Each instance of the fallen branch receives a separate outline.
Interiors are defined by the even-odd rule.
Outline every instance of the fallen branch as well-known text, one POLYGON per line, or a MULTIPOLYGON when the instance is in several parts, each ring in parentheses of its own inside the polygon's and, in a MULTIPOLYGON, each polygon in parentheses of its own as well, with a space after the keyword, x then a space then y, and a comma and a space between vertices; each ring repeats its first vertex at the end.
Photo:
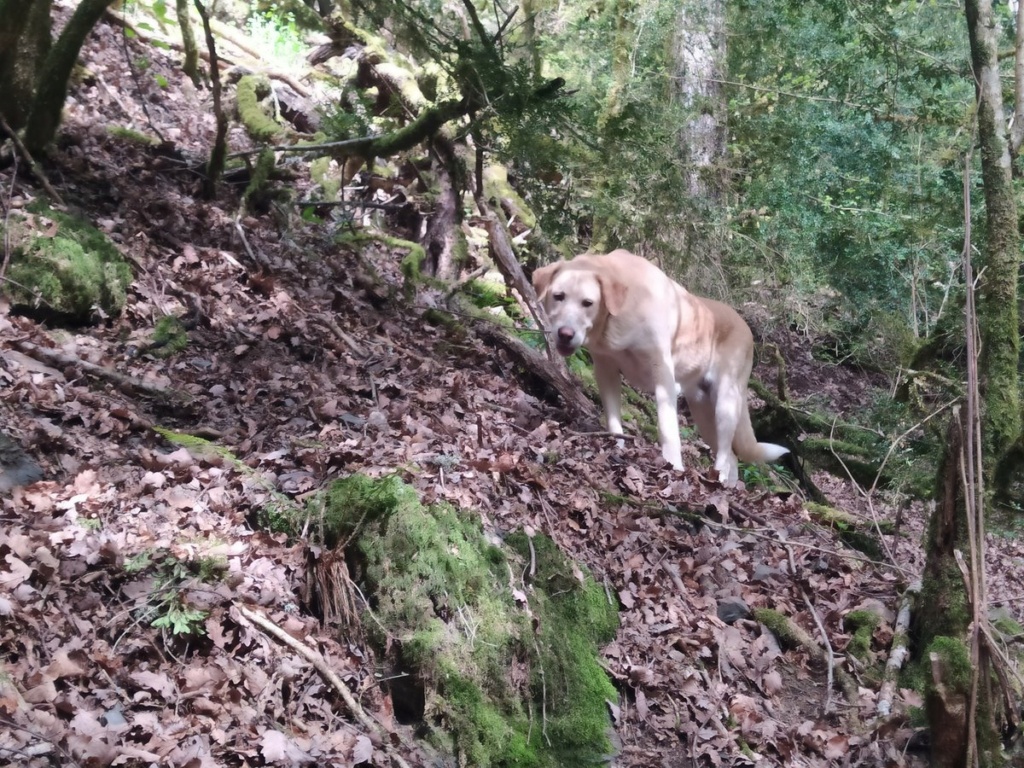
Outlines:
POLYGON ((493 322, 481 319, 472 321, 473 331, 487 346, 503 348, 514 362, 536 377, 540 379, 560 396, 572 421, 596 421, 597 416, 594 404, 586 395, 579 383, 571 378, 564 367, 540 354, 493 322))
MULTIPOLYGON (((395 734, 365 712, 346 685, 330 667, 322 654, 294 637, 262 615, 236 603, 235 607, 241 616, 295 651, 313 665, 324 681, 328 683, 343 700, 354 718, 366 729, 380 736, 382 745, 387 745, 395 734)), ((403 768, 410 768, 409 764, 399 755, 390 754, 391 759, 403 768)))
POLYGON ((19 341, 14 344, 25 354, 39 361, 55 366, 69 366, 78 368, 88 375, 113 384, 123 391, 140 393, 151 396, 172 399, 181 399, 181 395, 173 390, 132 377, 109 368, 86 361, 73 355, 37 345, 28 341, 19 341))
POLYGON ((909 656, 909 631, 912 602, 921 589, 921 581, 917 580, 908 587, 904 594, 894 628, 893 643, 883 675, 883 681, 879 692, 876 710, 878 717, 882 718, 890 716, 898 675, 905 661, 909 656))

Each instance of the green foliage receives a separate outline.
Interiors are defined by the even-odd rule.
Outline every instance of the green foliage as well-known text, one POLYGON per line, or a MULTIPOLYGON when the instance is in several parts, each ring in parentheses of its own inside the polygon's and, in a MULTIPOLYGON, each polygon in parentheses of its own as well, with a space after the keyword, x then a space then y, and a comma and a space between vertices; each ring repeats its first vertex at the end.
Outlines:
MULTIPOLYGON (((259 51, 263 59, 282 71, 303 71, 306 67, 305 57, 307 48, 294 17, 290 19, 283 14, 268 11, 261 13, 252 13, 247 22, 248 32, 255 48, 259 51)), ((305 26, 320 27, 319 17, 314 19, 304 16, 305 26)), ((302 6, 301 1, 293 5, 302 6)))
POLYGON ((163 607, 163 613, 151 621, 151 626, 157 629, 169 630, 173 635, 190 636, 196 637, 205 635, 205 628, 204 623, 208 614, 205 610, 191 609, 177 600, 166 603, 163 607))
POLYGON ((168 631, 175 637, 199 637, 205 635, 205 621, 209 612, 188 606, 186 591, 189 586, 197 583, 214 584, 222 578, 227 569, 226 559, 217 557, 202 557, 186 562, 178 559, 169 554, 152 550, 144 550, 125 562, 123 568, 129 574, 153 573, 153 589, 145 606, 139 611, 141 619, 157 629, 168 631))
POLYGON ((598 645, 611 639, 617 626, 617 612, 599 585, 562 555, 551 541, 539 536, 532 539, 538 572, 533 585, 524 585, 519 601, 511 592, 530 557, 530 541, 523 534, 513 534, 502 548, 482 532, 479 519, 445 505, 422 506, 415 491, 394 477, 374 480, 358 474, 332 484, 323 503, 322 528, 326 545, 346 544, 374 616, 365 625, 378 645, 400 650, 400 661, 424 687, 427 719, 447 731, 460 764, 479 766, 595 766, 607 749, 607 700, 617 696, 596 658, 598 645), (545 710, 548 742, 536 724, 545 710))
MULTIPOLYGON (((796 302, 826 285, 839 290, 843 311, 852 314, 849 337, 864 336, 856 328, 882 313, 896 317, 884 330, 913 328, 924 337, 949 307, 948 293, 963 242, 960 164, 972 137, 967 125, 975 90, 961 68, 968 59, 961 9, 937 4, 905 3, 879 6, 868 19, 868 7, 843 0, 815 0, 805 3, 777 0, 768 4, 743 1, 730 6, 733 34, 730 38, 730 74, 737 85, 730 90, 731 131, 742 205, 734 217, 743 238, 737 241, 734 262, 756 269, 769 255, 778 283, 792 287, 796 302)), ((898 340, 883 339, 880 348, 901 347, 898 340)))

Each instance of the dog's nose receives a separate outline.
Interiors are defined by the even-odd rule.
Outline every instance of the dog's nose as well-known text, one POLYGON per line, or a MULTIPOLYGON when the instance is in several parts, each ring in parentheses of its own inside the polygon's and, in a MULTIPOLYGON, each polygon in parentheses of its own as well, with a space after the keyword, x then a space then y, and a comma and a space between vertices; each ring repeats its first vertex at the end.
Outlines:
POLYGON ((564 325, 557 330, 558 341, 564 343, 568 343, 572 341, 575 335, 575 330, 564 325))

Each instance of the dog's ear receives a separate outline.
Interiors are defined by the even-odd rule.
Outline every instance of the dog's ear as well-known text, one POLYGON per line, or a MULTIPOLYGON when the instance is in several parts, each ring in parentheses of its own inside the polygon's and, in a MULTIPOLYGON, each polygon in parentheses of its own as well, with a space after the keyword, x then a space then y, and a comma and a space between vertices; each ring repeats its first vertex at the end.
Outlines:
POLYGON ((601 290, 604 306, 610 315, 615 316, 621 311, 625 303, 627 292, 627 288, 626 284, 614 276, 598 273, 597 276, 601 290))
POLYGON ((555 263, 540 267, 533 272, 532 279, 532 283, 538 298, 542 297, 546 292, 551 282, 557 273, 565 263, 560 261, 555 263))

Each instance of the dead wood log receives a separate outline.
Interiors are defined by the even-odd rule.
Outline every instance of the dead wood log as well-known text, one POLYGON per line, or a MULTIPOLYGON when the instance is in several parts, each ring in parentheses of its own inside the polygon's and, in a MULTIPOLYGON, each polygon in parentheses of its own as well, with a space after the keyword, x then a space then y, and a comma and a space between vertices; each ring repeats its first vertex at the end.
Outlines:
MULTIPOLYGON (((571 377, 560 361, 553 361, 534 350, 501 326, 482 318, 469 320, 472 332, 488 346, 504 350, 516 365, 521 367, 528 376, 540 381, 551 391, 559 395, 571 421, 581 423, 595 423, 598 419, 596 406, 587 396, 580 384, 571 377)), ((546 393, 537 391, 537 387, 526 381, 523 388, 543 398, 546 393)), ((474 314, 466 307, 466 315, 471 318, 474 314)))
POLYGON ((909 586, 904 594, 894 628, 893 641, 883 676, 883 681, 879 692, 876 710, 878 717, 884 718, 890 715, 897 682, 897 678, 905 660, 909 657, 909 633, 912 603, 921 590, 921 581, 917 580, 909 586))

